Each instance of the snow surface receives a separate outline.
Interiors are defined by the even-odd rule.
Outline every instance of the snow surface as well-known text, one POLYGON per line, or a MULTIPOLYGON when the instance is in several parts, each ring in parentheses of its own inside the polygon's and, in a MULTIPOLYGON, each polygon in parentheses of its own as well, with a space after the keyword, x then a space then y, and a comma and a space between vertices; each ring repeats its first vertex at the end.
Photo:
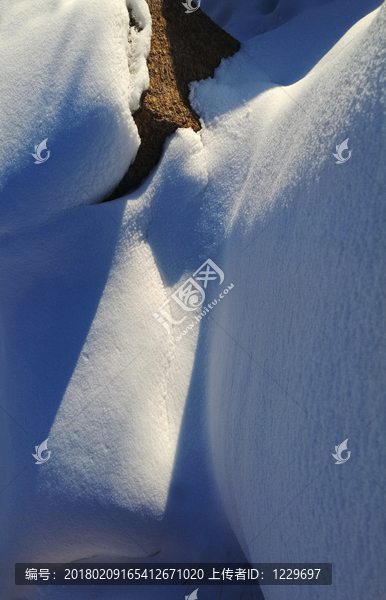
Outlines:
MULTIPOLYGON (((0 220, 0 387, 2 462, 0 493, 0 595, 6 599, 183 598, 180 588, 53 588, 14 587, 14 562, 105 560, 186 561, 249 560, 259 562, 332 562, 333 586, 262 586, 265 600, 378 600, 385 596, 385 491, 384 316, 386 188, 385 165, 385 3, 359 1, 210 2, 201 7, 243 42, 241 51, 221 64, 213 79, 191 84, 191 102, 202 119, 203 131, 180 130, 168 140, 161 163, 139 190, 120 200, 95 205, 117 184, 140 143, 131 115, 148 80, 145 65, 151 26, 145 0, 128 3, 144 29, 138 34, 130 29, 124 0, 34 2, 14 1, 1 4, 0 77, 3 85, 0 220), (234 284, 233 291, 178 343, 157 321, 152 315, 208 257, 225 272, 224 285, 234 284), (35 465, 31 453, 47 437, 52 458, 43 465, 35 465), (30 153, 47 136, 50 159, 36 166, 30 153), (331 455, 346 437, 351 455, 349 462, 337 466, 331 455), (352 157, 338 166, 332 154, 347 137, 352 157)), ((218 588, 201 587, 199 598, 218 598, 218 588)), ((223 586, 221 599, 240 597, 241 590, 223 586)), ((207 302, 219 293, 211 286, 207 302)))

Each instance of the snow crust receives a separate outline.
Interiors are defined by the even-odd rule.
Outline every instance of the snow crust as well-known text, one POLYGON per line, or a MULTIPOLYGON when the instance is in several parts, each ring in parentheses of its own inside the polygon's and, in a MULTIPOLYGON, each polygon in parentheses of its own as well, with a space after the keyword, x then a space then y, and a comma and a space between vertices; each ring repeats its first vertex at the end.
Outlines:
MULTIPOLYGON (((124 1, 14 1, 1 4, 0 75, 3 87, 0 218, 0 415, 2 464, 0 494, 1 596, 53 600, 101 598, 182 598, 181 588, 109 588, 15 588, 12 578, 15 561, 183 561, 332 562, 333 586, 262 586, 265 600, 364 600, 379 600, 384 592, 385 518, 384 365, 385 205, 385 4, 361 2, 207 2, 202 7, 243 42, 241 51, 218 68, 213 79, 191 84, 191 102, 202 119, 203 131, 180 130, 167 141, 162 161, 138 191, 112 203, 96 204, 119 180, 140 144, 131 114, 148 82, 145 62, 152 28, 145 0, 128 3, 141 32, 131 30, 124 1), (235 289, 177 345, 152 315, 208 257, 216 262, 235 289), (46 136, 51 154, 46 163, 35 165, 30 152, 46 136), (331 455, 346 437, 352 455, 345 465, 335 465, 331 455), (35 465, 31 453, 46 438, 52 457, 43 465, 35 465), (348 138, 352 156, 343 164, 335 163, 336 146, 348 138)), ((221 599, 240 597, 242 590, 223 586, 221 599)), ((218 599, 218 588, 201 588, 199 598, 218 599)))

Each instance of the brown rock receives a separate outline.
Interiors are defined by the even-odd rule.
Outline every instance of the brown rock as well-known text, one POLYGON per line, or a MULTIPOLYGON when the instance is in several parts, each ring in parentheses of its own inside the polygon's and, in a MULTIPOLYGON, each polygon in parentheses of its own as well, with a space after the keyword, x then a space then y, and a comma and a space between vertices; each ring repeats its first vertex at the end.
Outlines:
MULTIPOLYGON (((135 159, 120 183, 108 199, 117 198, 135 189, 156 165, 160 159, 165 139, 179 127, 190 127, 197 132, 200 128, 199 120, 189 103, 188 83, 213 76, 222 59, 233 55, 240 48, 240 43, 217 25, 200 9, 187 14, 181 0, 147 0, 152 18, 152 33, 151 46, 148 62, 150 81, 149 89, 144 93, 141 103, 141 107, 134 116, 141 140, 141 144, 135 159)), ((136 25, 131 18, 132 27, 136 25)))

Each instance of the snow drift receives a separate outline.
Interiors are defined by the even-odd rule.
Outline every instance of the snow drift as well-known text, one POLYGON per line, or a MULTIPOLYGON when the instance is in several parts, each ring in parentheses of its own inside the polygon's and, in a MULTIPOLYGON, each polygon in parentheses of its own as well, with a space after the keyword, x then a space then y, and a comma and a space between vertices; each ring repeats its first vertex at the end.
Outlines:
POLYGON ((140 141, 131 112, 138 107, 141 94, 148 85, 146 58, 150 47, 151 19, 145 0, 130 3, 135 20, 143 29, 139 32, 129 25, 129 15, 124 1, 118 0, 107 2, 38 0, 32 4, 26 0, 2 3, 0 68, 2 85, 2 107, 0 118, 2 141, 0 150, 1 178, 0 231, 4 233, 51 217, 61 211, 77 205, 95 203, 108 195, 123 176, 136 154, 140 141), (37 165, 30 159, 35 147, 46 138, 51 160, 37 165))
MULTIPOLYGON (((25 24, 25 2, 15 0, 2 6, 7 47, 12 30, 27 28, 33 41, 13 46, 23 60, 23 74, 8 48, 3 48, 0 64, 9 124, 2 148, 0 246, 0 314, 2 465, 1 503, 2 593, 5 597, 65 599, 73 597, 72 588, 14 588, 13 563, 26 560, 224 560, 332 562, 332 587, 262 586, 266 600, 321 599, 379 600, 386 586, 382 558, 385 553, 384 490, 386 483, 381 467, 386 445, 382 441, 385 337, 382 330, 385 241, 385 4, 359 2, 257 3, 249 18, 248 3, 218 3, 239 26, 242 51, 220 65, 213 79, 191 85, 191 102, 203 121, 202 132, 179 131, 168 141, 160 165, 136 193, 110 203, 88 206, 103 197, 125 171, 123 155, 135 154, 138 143, 129 108, 134 109, 147 78, 143 70, 150 29, 145 2, 131 2, 145 26, 137 46, 127 44, 128 18, 124 2, 36 2, 25 24), (152 314, 208 257, 217 262, 233 292, 177 345, 152 314), (48 161, 35 165, 30 155, 51 126, 58 133, 48 161), (31 453, 47 437, 52 454, 47 464, 35 466, 31 453), (69 45, 60 60, 54 52, 35 59, 35 49, 46 36, 51 48, 69 45), (352 457, 344 465, 336 465, 331 454, 346 437, 352 457), (348 138, 351 157, 343 164, 335 164, 336 147, 348 138), (287 9, 286 18, 254 32, 252 25, 287 9), (30 100, 17 90, 30 83, 30 100), (25 72, 30 50, 33 76, 25 72), (127 69, 129 48, 136 57, 127 69)), ((127 589, 77 589, 77 598, 127 598, 127 589)), ((180 588, 131 590, 131 598, 181 598, 180 588)), ((206 599, 219 596, 214 588, 201 591, 206 599)), ((221 598, 236 595, 224 586, 221 598)))
MULTIPOLYGON (((386 587, 381 565, 385 550, 384 476, 381 465, 385 457, 384 429, 385 417, 383 398, 385 342, 383 293, 386 249, 383 231, 385 224, 385 51, 384 36, 386 13, 384 5, 355 25, 303 79, 284 88, 274 85, 268 73, 281 81, 281 27, 246 43, 243 52, 219 68, 214 80, 192 85, 194 106, 204 119, 203 143, 211 157, 210 180, 216 183, 205 203, 206 215, 221 215, 225 240, 221 244, 218 261, 236 289, 212 316, 209 338, 208 411, 215 472, 227 511, 242 548, 252 562, 324 561, 333 563, 333 588, 279 587, 262 586, 266 599, 316 598, 380 598, 386 587), (347 464, 336 466, 330 456, 336 445, 348 438, 352 454, 347 464), (352 157, 347 163, 337 165, 331 153, 348 137, 352 157), (235 136, 239 144, 237 153, 232 150, 235 136)), ((331 20, 340 7, 332 3, 314 10, 313 20, 331 20)), ((285 81, 296 81, 297 62, 292 68, 287 64, 285 81)), ((297 19, 293 19, 292 32, 297 32, 297 19)))

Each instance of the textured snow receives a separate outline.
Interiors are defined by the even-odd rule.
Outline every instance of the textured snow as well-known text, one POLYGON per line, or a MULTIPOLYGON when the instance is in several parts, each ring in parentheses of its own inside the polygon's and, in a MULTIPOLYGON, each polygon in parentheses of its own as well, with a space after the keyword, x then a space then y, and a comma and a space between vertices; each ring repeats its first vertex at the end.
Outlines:
MULTIPOLYGON (((167 141, 161 162, 141 188, 123 199, 96 205, 119 180, 140 144, 131 114, 148 82, 145 64, 151 27, 146 1, 128 3, 143 31, 128 30, 129 21, 124 0, 34 2, 14 1, 1 4, 0 76, 3 88, 0 215, 0 398, 2 463, 0 492, 0 596, 8 599, 181 598, 188 592, 179 588, 55 588, 14 587, 14 562, 105 560, 187 561, 248 560, 260 562, 332 562, 333 586, 262 586, 265 600, 378 600, 384 596, 385 516, 384 308, 386 191, 385 165, 385 3, 358 1, 204 2, 202 8, 243 42, 240 52, 222 63, 211 80, 191 84, 191 102, 202 119, 203 131, 179 130, 167 141), (233 291, 177 344, 152 315, 208 257, 221 267, 233 291), (45 465, 35 466, 31 453, 47 437, 51 458, 45 465), (346 437, 351 455, 346 464, 336 466, 331 454, 346 437), (36 166, 30 153, 47 136, 50 159, 36 166), (347 137, 352 158, 338 166, 332 154, 347 137)), ((198 598, 217 599, 220 590, 201 586, 198 598)), ((239 598, 242 590, 223 586, 221 599, 239 598)), ((206 298, 209 303, 219 292, 212 286, 206 298)))

